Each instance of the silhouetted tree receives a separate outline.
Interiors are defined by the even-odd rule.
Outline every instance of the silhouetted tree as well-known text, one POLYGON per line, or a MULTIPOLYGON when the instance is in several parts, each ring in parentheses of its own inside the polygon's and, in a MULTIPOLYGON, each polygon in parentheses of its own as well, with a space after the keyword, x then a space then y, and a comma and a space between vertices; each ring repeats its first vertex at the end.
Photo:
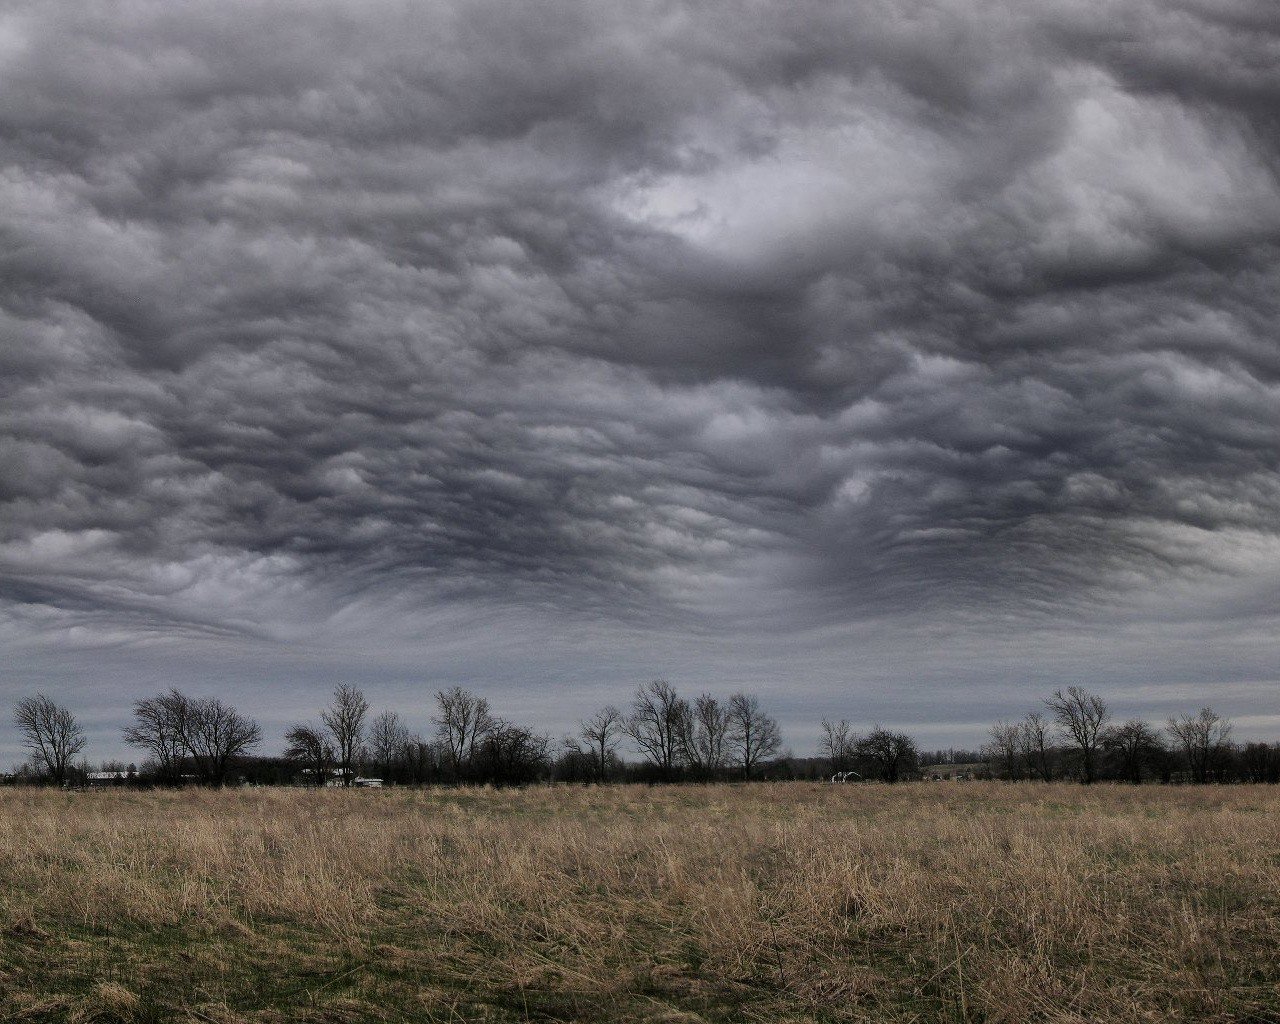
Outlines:
POLYGON ((1214 712, 1212 708, 1205 707, 1195 716, 1187 715, 1167 720, 1166 730, 1183 752, 1193 784, 1207 782, 1211 772, 1219 766, 1229 748, 1232 729, 1231 723, 1214 712))
POLYGON ((609 705, 594 714, 590 719, 580 723, 580 736, 588 744, 593 757, 595 770, 600 781, 607 781, 611 756, 625 729, 625 719, 620 710, 614 705, 609 705))
POLYGON ((690 712, 687 702, 677 694, 673 687, 665 680, 655 680, 638 687, 624 725, 624 731, 634 741, 641 752, 658 770, 663 780, 670 781, 683 755, 682 738, 690 712))
POLYGON ((1079 750, 1083 783, 1089 784, 1095 781, 1101 744, 1110 715, 1109 707, 1102 698, 1077 686, 1073 686, 1064 691, 1059 689, 1044 703, 1054 717, 1065 738, 1079 750))
POLYGON ((224 785, 234 759, 247 753, 260 745, 261 733, 257 722, 216 698, 191 698, 172 688, 168 693, 137 702, 134 706, 134 724, 124 731, 126 743, 147 750, 155 758, 158 774, 168 782, 178 778, 181 758, 188 757, 201 781, 210 785, 224 785))
POLYGON ((405 782, 424 783, 439 778, 441 771, 442 759, 439 745, 428 742, 418 734, 411 734, 401 751, 400 762, 405 782))
POLYGON ((1018 749, 1028 774, 1043 781, 1050 781, 1052 777, 1052 768, 1049 757, 1050 735, 1050 724, 1040 712, 1031 712, 1026 715, 1018 725, 1018 749))
POLYGON ((727 764, 728 754, 727 744, 731 718, 729 709, 711 695, 703 692, 695 701, 689 713, 684 717, 681 743, 686 761, 698 772, 707 776, 713 776, 722 771, 727 764))
POLYGON ((749 780, 761 763, 777 755, 782 747, 781 730, 776 720, 762 710, 756 697, 739 692, 732 695, 728 701, 729 719, 728 741, 733 763, 742 769, 743 778, 749 780))
POLYGON ((864 774, 888 783, 894 783, 919 769, 918 751, 915 742, 910 736, 885 729, 876 724, 870 733, 856 740, 855 751, 857 760, 864 770, 864 774))
POLYGON ((187 700, 180 734, 187 751, 202 781, 209 785, 224 785, 234 759, 249 752, 260 744, 261 732, 256 722, 216 698, 187 700))
POLYGON ((472 758, 472 774, 475 779, 498 786, 524 785, 537 780, 550 768, 550 738, 522 727, 497 719, 477 742, 472 758))
POLYGON ((30 754, 37 770, 59 786, 67 781, 72 768, 72 758, 86 746, 86 737, 71 711, 65 707, 57 704, 41 693, 18 700, 14 708, 13 717, 22 745, 30 754))
POLYGON ((363 745, 365 722, 369 709, 368 702, 360 688, 342 684, 334 692, 333 702, 321 713, 321 719, 331 739, 336 760, 344 786, 350 786, 354 781, 358 756, 363 745))
POLYGON ((984 750, 985 759, 990 763, 992 773, 1014 781, 1021 777, 1020 738, 1021 730, 1019 725, 1000 720, 990 727, 989 732, 990 739, 984 750))
POLYGON ((552 767, 552 774, 555 780, 563 782, 577 783, 602 782, 601 772, 595 751, 588 747, 584 748, 575 736, 564 736, 561 742, 560 749, 552 767))
POLYGON ((1139 785, 1143 779, 1143 770, 1149 766, 1162 750, 1161 738, 1148 723, 1139 719, 1132 719, 1107 731, 1103 739, 1103 746, 1113 754, 1119 774, 1124 780, 1139 785))
POLYGON ((372 719, 368 731, 368 746, 370 758, 384 780, 396 774, 398 763, 403 757, 406 745, 410 742, 410 734, 399 715, 393 711, 387 710, 380 713, 372 719))
POLYGON ((298 724, 291 727, 286 734, 286 747, 284 755, 287 759, 300 763, 316 786, 325 785, 328 770, 335 760, 333 749, 328 742, 326 734, 322 728, 307 724, 298 724))
POLYGON ((819 752, 830 762, 830 769, 833 773, 846 772, 853 768, 855 755, 854 747, 856 739, 847 720, 841 720, 836 724, 823 717, 821 724, 823 735, 819 752))
POLYGON ((440 691, 435 695, 440 712, 434 720, 441 745, 447 759, 449 768, 455 778, 460 779, 465 777, 479 742, 498 725, 489 709, 487 700, 469 692, 458 685, 446 691, 440 691))
POLYGON ((133 724, 124 730, 125 742, 148 753, 154 775, 157 781, 168 784, 178 783, 181 773, 181 761, 187 752, 182 733, 182 726, 187 714, 188 698, 173 688, 167 693, 136 701, 133 706, 133 724))

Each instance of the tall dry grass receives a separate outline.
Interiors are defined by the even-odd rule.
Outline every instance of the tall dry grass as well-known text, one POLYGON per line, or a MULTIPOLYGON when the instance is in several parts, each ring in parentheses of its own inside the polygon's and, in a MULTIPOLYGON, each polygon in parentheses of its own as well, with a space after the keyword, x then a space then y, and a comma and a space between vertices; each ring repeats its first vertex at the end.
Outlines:
POLYGON ((494 791, 0 792, 0 1019, 91 1021, 507 1020, 962 1021, 1280 1021, 1280 790, 1273 788, 1136 789, 1022 784, 914 784, 896 787, 783 785, 494 791))

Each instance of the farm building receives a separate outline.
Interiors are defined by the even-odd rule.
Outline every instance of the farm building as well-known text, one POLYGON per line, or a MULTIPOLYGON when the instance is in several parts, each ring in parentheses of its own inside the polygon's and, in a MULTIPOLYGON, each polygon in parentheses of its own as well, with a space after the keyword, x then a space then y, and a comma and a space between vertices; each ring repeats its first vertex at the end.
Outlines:
POLYGON ((90 788, 106 788, 127 785, 136 778, 132 772, 118 771, 98 771, 86 773, 86 782, 90 788))
MULTIPOLYGON (((383 780, 379 778, 364 777, 352 772, 337 768, 324 769, 324 786, 336 788, 348 785, 359 788, 383 788, 383 780), (351 776, 349 783, 346 779, 351 776)), ((301 769, 298 782, 303 785, 316 785, 316 770, 308 768, 301 769)))

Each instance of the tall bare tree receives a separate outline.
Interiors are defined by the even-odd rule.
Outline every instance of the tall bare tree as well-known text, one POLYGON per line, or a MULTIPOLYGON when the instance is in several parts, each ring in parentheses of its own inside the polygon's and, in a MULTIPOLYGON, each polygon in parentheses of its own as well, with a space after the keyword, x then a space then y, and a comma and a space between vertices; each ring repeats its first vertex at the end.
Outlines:
POLYGON ((356 763, 364 741, 365 721, 370 707, 363 692, 358 688, 344 684, 335 689, 332 702, 321 714, 321 719, 331 738, 343 784, 349 786, 354 782, 356 763))
POLYGON ((1100 748, 1110 716, 1108 705, 1101 697, 1077 686, 1073 686, 1064 691, 1060 689, 1044 702, 1046 707, 1053 716, 1065 738, 1078 749, 1081 761, 1082 781, 1089 785, 1096 779, 1100 748))
POLYGON ((1050 723, 1040 712, 1030 712, 1019 722, 1018 745, 1019 751, 1028 774, 1043 781, 1050 781, 1052 776, 1052 768, 1049 757, 1050 737, 1050 723))
POLYGON ((1184 753, 1193 783, 1204 783, 1229 746, 1232 729, 1231 723, 1217 714, 1212 708, 1204 707, 1195 716, 1187 715, 1168 719, 1165 729, 1184 753))
POLYGON ((990 727, 989 734, 990 738, 983 752, 996 770, 1002 772, 1005 778, 1015 780, 1021 778, 1021 764, 1019 753, 1020 728, 1018 724, 1000 720, 990 727))
POLYGON ((708 693, 703 693, 695 701, 689 713, 684 717, 681 741, 685 756, 690 765, 702 772, 713 775, 723 770, 729 761, 728 736, 730 725, 730 709, 708 693))
POLYGON ((182 731, 189 699, 174 688, 167 693, 136 701, 133 707, 134 723, 123 731, 125 742, 141 749, 148 754, 156 775, 161 781, 172 784, 180 779, 182 758, 187 754, 182 731))
POLYGON ((823 734, 820 749, 821 754, 829 761, 832 771, 837 773, 851 770, 854 765, 854 749, 856 738, 848 721, 843 719, 837 723, 824 718, 821 723, 823 734))
POLYGON ((216 698, 191 698, 173 688, 168 693, 137 702, 134 707, 134 724, 124 731, 126 742, 151 752, 161 774, 176 780, 182 757, 189 758, 202 782, 212 785, 224 785, 233 760, 255 748, 261 743, 261 732, 257 722, 216 698))
POLYGON ((615 705, 609 705, 594 714, 591 718, 580 723, 580 737, 590 745, 598 779, 603 781, 607 779, 609 760, 624 731, 625 717, 615 705))
POLYGON ((317 786, 323 786, 326 781, 326 773, 335 759, 325 731, 320 727, 304 723, 292 726, 286 733, 286 747, 284 756, 290 760, 300 762, 317 786))
POLYGON ((411 734, 399 715, 394 711, 386 710, 374 717, 370 724, 368 732, 368 745, 371 758, 384 778, 392 774, 398 761, 402 760, 407 746, 411 740, 411 734))
POLYGON ((60 785, 67 781, 74 756, 84 749, 86 742, 85 734, 70 710, 56 703, 42 693, 20 699, 14 707, 13 717, 23 746, 31 755, 37 769, 52 781, 60 785))
POLYGON ((439 710, 438 716, 434 719, 438 737, 444 749, 449 768, 456 778, 462 778, 474 756, 478 743, 496 727, 497 723, 490 711, 488 701, 458 686, 436 693, 439 710))
POLYGON ((233 760, 257 747, 261 741, 261 732, 257 722, 216 698, 189 700, 183 722, 182 737, 198 773, 206 784, 225 785, 233 760))
POLYGON ((635 743, 641 752, 661 773, 664 779, 670 779, 683 757, 682 737, 691 712, 687 703, 666 680, 655 680, 638 687, 624 726, 625 732, 635 743))
POLYGON ((729 697, 729 742, 734 755, 734 763, 741 767, 744 779, 750 779, 761 762, 777 755, 781 748, 781 730, 776 720, 762 710, 756 697, 739 692, 729 697))

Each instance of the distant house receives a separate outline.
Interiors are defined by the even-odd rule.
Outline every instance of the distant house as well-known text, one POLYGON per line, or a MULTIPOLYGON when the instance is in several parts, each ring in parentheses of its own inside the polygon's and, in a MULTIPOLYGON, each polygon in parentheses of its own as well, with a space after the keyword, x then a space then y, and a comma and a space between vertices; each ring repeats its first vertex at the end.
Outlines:
POLYGON ((317 770, 312 768, 302 768, 296 780, 300 784, 309 786, 320 785, 331 787, 343 786, 346 773, 341 768, 328 768, 320 770, 319 773, 322 777, 322 781, 317 782, 317 770))
MULTIPOLYGON (((323 787, 336 788, 347 786, 362 788, 383 788, 383 780, 379 778, 362 777, 351 771, 338 768, 330 768, 323 771, 323 787)), ((305 768, 300 771, 300 782, 305 785, 316 785, 316 769, 305 768)))
POLYGON ((127 771, 97 771, 87 773, 86 778, 87 785, 91 788, 107 788, 127 785, 136 777, 127 771))

